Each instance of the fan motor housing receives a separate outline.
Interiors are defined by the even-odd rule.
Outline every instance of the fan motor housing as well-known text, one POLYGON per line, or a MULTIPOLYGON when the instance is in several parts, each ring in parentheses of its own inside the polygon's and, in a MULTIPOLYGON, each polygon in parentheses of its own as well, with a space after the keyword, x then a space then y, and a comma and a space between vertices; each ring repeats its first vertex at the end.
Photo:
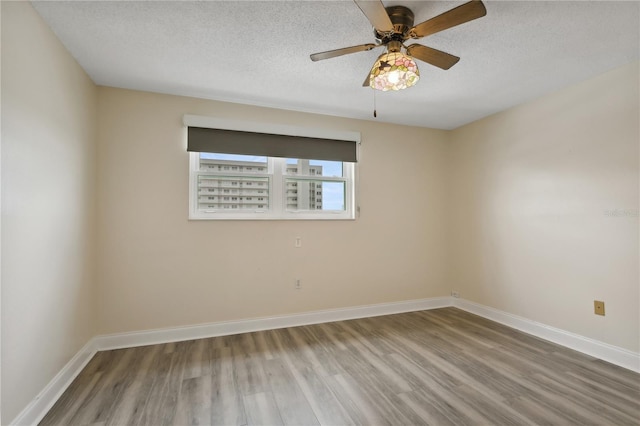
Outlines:
POLYGON ((413 27, 414 21, 414 13, 409 8, 402 6, 390 6, 385 8, 386 11, 394 27, 394 33, 391 35, 380 33, 374 29, 374 33, 377 39, 383 42, 393 40, 402 41, 406 39, 405 34, 413 27))
POLYGON ((414 21, 414 14, 409 8, 402 6, 390 6, 385 9, 388 14, 396 32, 403 34, 409 29, 413 27, 414 21))

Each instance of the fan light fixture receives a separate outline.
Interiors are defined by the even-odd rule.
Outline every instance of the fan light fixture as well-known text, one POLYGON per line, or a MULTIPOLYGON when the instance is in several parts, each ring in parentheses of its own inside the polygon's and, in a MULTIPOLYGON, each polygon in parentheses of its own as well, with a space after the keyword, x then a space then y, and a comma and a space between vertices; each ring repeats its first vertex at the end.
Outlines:
POLYGON ((419 70, 414 60, 410 57, 398 51, 394 52, 390 52, 380 55, 371 70, 369 77, 369 85, 372 89, 384 91, 395 90, 395 91, 405 89, 414 85, 419 81, 419 70))
POLYGON ((405 42, 432 35, 485 16, 487 12, 482 0, 472 0, 414 26, 414 14, 409 8, 399 5, 385 7, 381 0, 353 0, 374 28, 375 43, 369 43, 310 54, 311 61, 323 60, 382 47, 386 48, 388 53, 381 55, 365 78, 362 85, 383 91, 404 89, 415 85, 419 79, 418 69, 413 59, 420 60, 447 71, 461 59, 457 56, 417 43, 405 46, 405 42), (402 54, 403 48, 406 54, 402 54))

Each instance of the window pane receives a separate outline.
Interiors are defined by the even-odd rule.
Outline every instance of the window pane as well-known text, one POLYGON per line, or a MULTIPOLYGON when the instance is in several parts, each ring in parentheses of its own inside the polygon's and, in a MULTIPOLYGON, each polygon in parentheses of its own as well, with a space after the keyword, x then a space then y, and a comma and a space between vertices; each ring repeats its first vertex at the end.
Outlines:
POLYGON ((267 157, 229 154, 207 153, 199 153, 199 170, 213 172, 250 174, 261 173, 267 173, 267 157))
POLYGON ((198 210, 259 210, 268 209, 269 205, 269 178, 257 177, 221 176, 214 176, 198 175, 198 210))
POLYGON ((190 173, 189 218, 193 220, 208 219, 233 220, 307 220, 330 219, 337 220, 354 219, 353 208, 353 163, 318 160, 289 159, 278 157, 245 156, 210 153, 190 152, 190 173))
POLYGON ((308 176, 343 177, 343 163, 339 161, 311 160, 300 159, 286 159, 286 174, 294 174, 308 176))
POLYGON ((321 181, 286 179, 286 185, 285 192, 287 210, 296 211, 344 211, 346 203, 345 200, 345 182, 321 181))

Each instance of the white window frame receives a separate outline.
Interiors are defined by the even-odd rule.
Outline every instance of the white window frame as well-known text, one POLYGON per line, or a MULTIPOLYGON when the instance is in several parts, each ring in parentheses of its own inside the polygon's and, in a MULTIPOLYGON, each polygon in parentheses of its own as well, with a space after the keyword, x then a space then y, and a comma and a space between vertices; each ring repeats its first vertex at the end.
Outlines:
MULTIPOLYGON (((199 171, 200 152, 189 152, 189 220, 354 220, 356 216, 356 163, 343 162, 343 177, 337 177, 310 175, 286 174, 286 158, 267 157, 267 174, 237 174, 236 176, 269 177, 269 208, 264 210, 237 209, 232 212, 225 210, 198 210, 198 176, 204 175, 221 176, 235 176, 230 171, 199 171), (287 179, 304 180, 312 182, 345 182, 345 210, 287 210, 286 185, 287 179)), ((353 140, 359 148, 360 134, 356 132, 346 132, 259 123, 186 115, 184 119, 185 126, 189 126, 287 135, 308 137, 353 140)))

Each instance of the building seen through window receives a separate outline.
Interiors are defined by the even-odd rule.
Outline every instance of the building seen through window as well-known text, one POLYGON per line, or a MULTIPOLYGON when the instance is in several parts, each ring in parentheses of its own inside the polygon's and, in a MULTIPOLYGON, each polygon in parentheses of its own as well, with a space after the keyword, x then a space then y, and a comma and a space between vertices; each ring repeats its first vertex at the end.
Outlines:
MULTIPOLYGON (((200 176, 198 183, 198 209, 259 209, 268 207, 270 198, 268 191, 269 179, 258 175, 267 174, 267 165, 250 161, 227 160, 210 158, 200 158, 200 170, 206 172, 223 172, 233 170, 233 176, 205 175, 200 176), (229 194, 227 193, 237 194, 237 197, 222 197, 210 196, 219 193, 229 194), (256 197, 259 193, 262 197, 256 197)), ((322 182, 296 181, 286 180, 285 190, 286 208, 290 210, 322 210, 322 182), (308 197, 302 198, 298 196, 299 186, 308 186, 308 197)), ((308 160, 292 160, 302 163, 302 168, 295 164, 287 164, 285 174, 295 176, 300 172, 306 175, 323 176, 323 165, 310 165, 308 160)))

